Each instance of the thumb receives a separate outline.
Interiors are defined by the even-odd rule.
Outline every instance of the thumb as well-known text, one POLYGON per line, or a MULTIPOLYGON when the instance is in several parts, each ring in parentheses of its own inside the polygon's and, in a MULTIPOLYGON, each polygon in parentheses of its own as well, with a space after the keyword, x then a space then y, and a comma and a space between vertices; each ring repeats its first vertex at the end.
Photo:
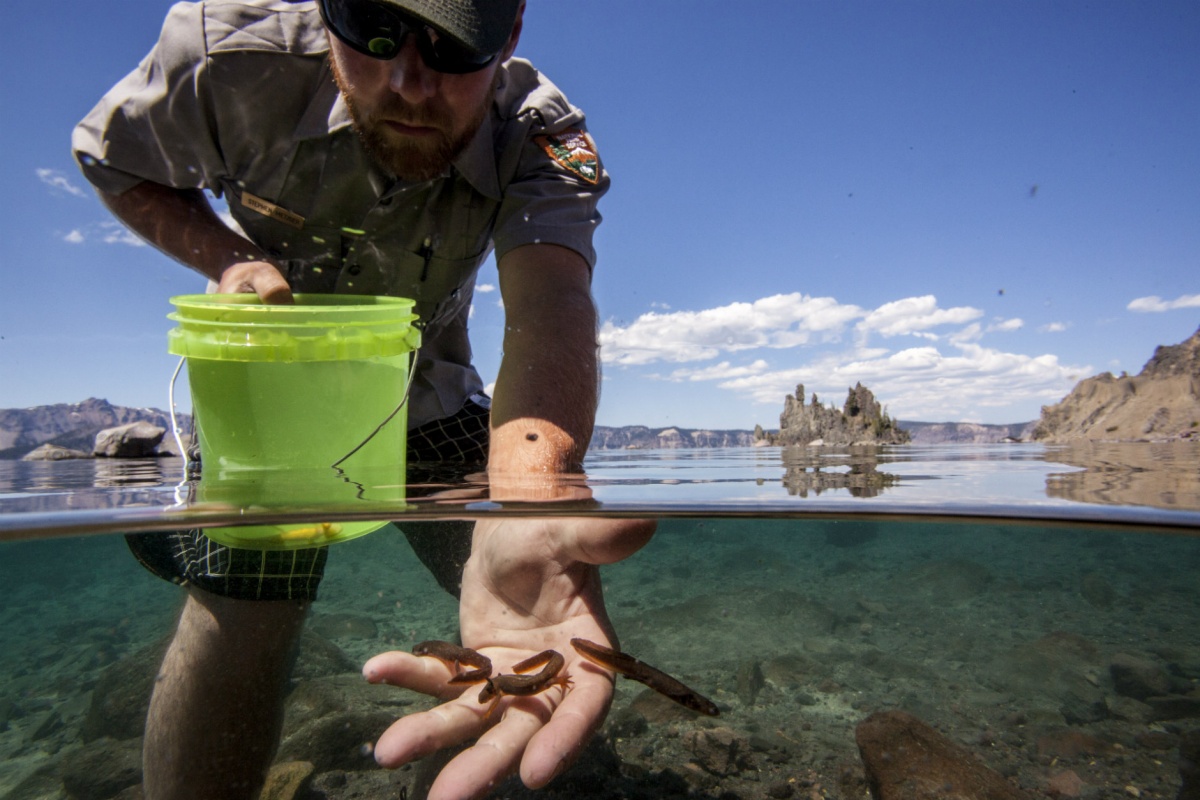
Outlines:
POLYGON ((611 564, 629 557, 646 545, 655 532, 656 524, 653 520, 613 519, 576 519, 566 528, 562 549, 563 554, 569 559, 595 565, 611 564))

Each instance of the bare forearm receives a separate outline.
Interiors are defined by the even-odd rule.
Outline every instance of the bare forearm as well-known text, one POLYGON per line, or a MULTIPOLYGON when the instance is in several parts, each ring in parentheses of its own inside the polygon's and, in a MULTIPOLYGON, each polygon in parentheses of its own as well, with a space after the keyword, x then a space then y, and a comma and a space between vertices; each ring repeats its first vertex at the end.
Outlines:
POLYGON ((507 319, 503 359, 494 394, 489 472, 494 476, 532 476, 579 472, 590 440, 598 398, 599 381, 596 334, 596 311, 586 279, 578 276, 575 265, 551 265, 544 267, 547 277, 561 269, 572 276, 564 280, 528 281, 507 288, 502 274, 507 319))
POLYGON ((101 199, 111 212, 136 233, 159 249, 209 278, 218 281, 225 268, 240 261, 265 260, 265 255, 251 243, 227 227, 214 212, 203 193, 198 190, 180 190, 150 182, 144 182, 119 195, 98 192, 101 199))
POLYGON ((101 200, 125 225, 158 249, 217 283, 221 292, 255 292, 268 302, 291 302, 290 292, 279 268, 260 248, 228 227, 217 215, 201 191, 177 189, 146 181, 119 195, 98 191, 101 200))

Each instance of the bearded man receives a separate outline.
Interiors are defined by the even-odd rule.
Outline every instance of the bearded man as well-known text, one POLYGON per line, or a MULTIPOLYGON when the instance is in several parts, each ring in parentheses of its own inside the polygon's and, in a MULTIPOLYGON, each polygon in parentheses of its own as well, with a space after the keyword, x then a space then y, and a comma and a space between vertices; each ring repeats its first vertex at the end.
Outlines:
MULTIPOLYGON (((159 249, 210 279, 218 292, 253 292, 268 303, 291 303, 293 291, 414 298, 424 334, 409 399, 408 461, 487 465, 492 500, 555 500, 565 490, 556 476, 581 472, 598 399, 597 315, 590 291, 598 201, 610 184, 580 111, 528 62, 513 57, 522 27, 524 0, 203 0, 172 7, 154 50, 75 129, 72 144, 80 168, 116 217, 159 249), (506 317, 503 360, 491 399, 472 364, 467 325, 476 273, 494 251, 506 317), (204 191, 223 197, 240 231, 223 224, 204 191)), ((405 686, 446 698, 437 712, 404 717, 381 736, 375 758, 390 768, 479 736, 441 772, 429 797, 476 797, 500 777, 518 769, 528 786, 542 786, 563 769, 602 720, 612 696, 611 675, 580 667, 570 637, 615 643, 600 594, 597 565, 626 557, 646 542, 654 526, 636 521, 485 520, 472 524, 399 525, 443 586, 459 596, 462 643, 488 654, 498 671, 551 646, 566 655, 570 684, 556 685, 509 713, 487 714, 470 692, 446 686, 450 670, 401 652, 378 655, 363 668, 368 680, 405 686)), ((144 746, 146 798, 255 798, 278 742, 283 694, 304 617, 315 596, 327 555, 324 549, 282 553, 229 549, 192 530, 129 536, 134 555, 152 571, 187 588, 187 600, 152 697, 144 746)))

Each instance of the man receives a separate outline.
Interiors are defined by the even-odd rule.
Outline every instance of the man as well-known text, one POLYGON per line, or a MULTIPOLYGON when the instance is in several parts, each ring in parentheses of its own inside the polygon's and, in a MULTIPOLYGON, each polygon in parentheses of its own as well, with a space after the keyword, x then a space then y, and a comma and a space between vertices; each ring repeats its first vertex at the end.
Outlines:
MULTIPOLYGON (((556 476, 580 471, 597 403, 596 314, 590 293, 596 203, 609 184, 579 112, 527 62, 511 58, 520 37, 522 0, 203 0, 173 7, 155 49, 77 127, 72 143, 81 168, 114 214, 155 246, 214 281, 219 292, 253 291, 267 302, 289 302, 295 290, 414 297, 425 330, 409 406, 410 460, 486 460, 493 500, 555 500, 566 491, 556 476), (504 356, 490 408, 470 359, 467 320, 476 271, 494 247, 506 313, 504 356), (204 188, 225 196, 244 236, 224 225, 205 200, 204 188)), ((462 643, 488 653, 498 671, 548 646, 565 654, 571 682, 487 716, 472 695, 447 691, 448 668, 404 653, 383 654, 365 665, 365 676, 448 698, 437 711, 401 719, 379 740, 375 758, 387 767, 480 736, 439 775, 430 797, 473 797, 517 767, 529 786, 542 786, 567 765, 607 711, 612 676, 582 667, 568 640, 573 636, 612 642, 595 565, 625 558, 646 542, 653 526, 633 521, 486 521, 476 524, 461 587, 462 643)), ((189 595, 152 698, 144 747, 146 797, 255 797, 279 737, 282 692, 303 619, 320 577, 325 550, 275 555, 219 547, 193 531, 130 538, 135 553, 152 571, 188 586, 189 595)), ((409 538, 446 587, 455 590, 460 556, 439 554, 435 538, 412 527, 409 538)))

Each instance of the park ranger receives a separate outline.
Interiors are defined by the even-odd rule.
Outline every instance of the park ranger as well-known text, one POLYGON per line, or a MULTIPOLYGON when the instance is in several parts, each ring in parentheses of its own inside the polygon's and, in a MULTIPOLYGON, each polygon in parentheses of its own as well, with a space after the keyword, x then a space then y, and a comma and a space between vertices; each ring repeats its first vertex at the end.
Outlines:
MULTIPOLYGON (((409 407, 409 460, 487 464, 493 500, 556 500, 571 491, 556 477, 581 471, 598 398, 597 317, 590 291, 599 200, 610 183, 581 113, 528 62, 513 57, 522 27, 524 0, 203 0, 172 7, 154 50, 76 127, 72 142, 77 161, 111 212, 150 243, 210 279, 218 292, 255 292, 267 303, 288 303, 298 291, 404 296, 414 299, 424 332, 409 407), (468 321, 476 272, 495 253, 506 317, 503 362, 490 400, 471 362, 468 321), (225 224, 208 202, 205 190, 224 198, 238 229, 225 224)), ((281 696, 305 612, 316 594, 327 551, 264 552, 226 549, 193 530, 130 537, 131 548, 146 567, 187 587, 187 601, 151 702, 144 749, 146 797, 255 797, 275 748, 281 723, 281 696)), ((627 556, 647 541, 653 526, 635 521, 489 521, 449 536, 444 529, 404 525, 411 543, 445 587, 459 594, 462 643, 489 654, 502 667, 554 644, 575 660, 569 637, 611 642, 595 565, 627 556)), ((543 785, 563 768, 602 719, 612 692, 607 677, 567 664, 574 683, 539 694, 547 723, 503 719, 486 735, 505 747, 472 747, 455 759, 433 787, 444 797, 474 796, 495 779, 518 768, 529 786, 543 785)), ((371 659, 366 677, 446 696, 442 712, 402 718, 378 742, 376 759, 392 767, 477 736, 495 720, 430 676, 426 661, 396 652, 371 659)))

